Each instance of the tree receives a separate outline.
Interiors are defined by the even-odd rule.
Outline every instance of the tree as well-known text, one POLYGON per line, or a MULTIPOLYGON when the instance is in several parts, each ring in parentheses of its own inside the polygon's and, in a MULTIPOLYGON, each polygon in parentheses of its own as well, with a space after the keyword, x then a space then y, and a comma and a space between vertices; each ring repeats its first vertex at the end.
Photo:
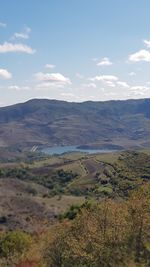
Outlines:
POLYGON ((24 233, 20 231, 13 231, 11 232, 5 233, 0 236, 0 258, 4 260, 2 261, 5 261, 7 265, 5 266, 10 266, 12 267, 14 263, 15 263, 25 255, 31 244, 31 237, 27 234, 24 233))

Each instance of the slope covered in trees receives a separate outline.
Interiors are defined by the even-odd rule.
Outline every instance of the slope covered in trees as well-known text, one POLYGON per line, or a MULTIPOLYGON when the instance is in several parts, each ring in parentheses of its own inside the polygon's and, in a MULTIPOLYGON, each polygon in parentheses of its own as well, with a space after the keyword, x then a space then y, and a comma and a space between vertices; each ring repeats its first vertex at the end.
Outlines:
POLYGON ((150 145, 150 99, 118 101, 94 102, 90 101, 82 103, 71 103, 62 101, 50 100, 42 100, 34 99, 22 104, 13 105, 8 107, 0 108, 0 122, 1 126, 0 137, 0 146, 11 147, 31 147, 35 145, 51 146, 58 145, 80 145, 87 144, 98 145, 101 147, 108 147, 113 145, 126 148, 140 146, 146 146, 150 145))
POLYGON ((55 267, 84 267, 92 267, 90 266, 99 267, 116 267, 129 266, 134 267, 139 266, 141 267, 150 265, 150 239, 149 235, 150 229, 150 183, 134 191, 127 200, 121 201, 116 201, 107 198, 99 203, 86 202, 78 211, 76 217, 72 220, 65 219, 55 225, 45 232, 30 236, 30 235, 19 232, 3 233, 0 236, 0 260, 1 266, 16 266, 21 267, 28 266, 32 267, 36 266, 55 267))

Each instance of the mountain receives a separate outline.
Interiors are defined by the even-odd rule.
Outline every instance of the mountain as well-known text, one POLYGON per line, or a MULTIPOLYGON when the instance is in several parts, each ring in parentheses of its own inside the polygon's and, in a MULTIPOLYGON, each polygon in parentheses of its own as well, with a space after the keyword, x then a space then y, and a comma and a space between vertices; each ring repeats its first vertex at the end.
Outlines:
POLYGON ((89 101, 81 103, 73 103, 62 101, 42 99, 34 99, 27 102, 6 107, 0 108, 0 147, 31 147, 35 145, 87 145, 99 146, 102 147, 115 145, 121 147, 150 146, 150 99, 131 100, 121 101, 117 101, 95 102, 89 101))

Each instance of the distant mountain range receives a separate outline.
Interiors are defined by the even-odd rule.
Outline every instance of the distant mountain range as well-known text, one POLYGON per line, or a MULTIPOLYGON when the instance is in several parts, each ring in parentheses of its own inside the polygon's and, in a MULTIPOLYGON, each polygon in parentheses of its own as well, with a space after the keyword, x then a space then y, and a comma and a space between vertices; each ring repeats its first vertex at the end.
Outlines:
POLYGON ((81 103, 73 103, 61 101, 42 99, 34 99, 27 102, 6 107, 0 108, 0 147, 31 147, 35 145, 41 146, 68 145, 88 145, 96 147, 123 147, 127 148, 144 146, 143 147, 150 146, 150 99, 118 101, 94 102, 90 101, 81 103))

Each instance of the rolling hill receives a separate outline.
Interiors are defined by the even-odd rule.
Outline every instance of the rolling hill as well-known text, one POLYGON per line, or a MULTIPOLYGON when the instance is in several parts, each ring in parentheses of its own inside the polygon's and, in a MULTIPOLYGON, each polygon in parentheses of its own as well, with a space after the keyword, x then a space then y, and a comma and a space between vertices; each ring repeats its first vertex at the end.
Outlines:
POLYGON ((28 163, 9 163, 0 164, 0 231, 7 230, 22 229, 27 232, 40 231, 49 227, 56 222, 59 215, 65 212, 72 205, 81 204, 88 200, 98 201, 108 197, 112 199, 126 199, 132 191, 137 189, 142 185, 148 185, 150 178, 150 149, 148 153, 129 151, 131 152, 121 152, 106 154, 87 155, 82 153, 74 154, 75 153, 59 156, 54 156, 28 163))
POLYGON ((0 147, 31 147, 34 145, 51 145, 90 145, 102 147, 115 145, 121 147, 130 148, 142 146, 143 147, 150 146, 150 99, 118 101, 94 102, 90 101, 81 103, 73 103, 61 101, 41 99, 34 99, 27 102, 6 107, 0 108, 0 147))

